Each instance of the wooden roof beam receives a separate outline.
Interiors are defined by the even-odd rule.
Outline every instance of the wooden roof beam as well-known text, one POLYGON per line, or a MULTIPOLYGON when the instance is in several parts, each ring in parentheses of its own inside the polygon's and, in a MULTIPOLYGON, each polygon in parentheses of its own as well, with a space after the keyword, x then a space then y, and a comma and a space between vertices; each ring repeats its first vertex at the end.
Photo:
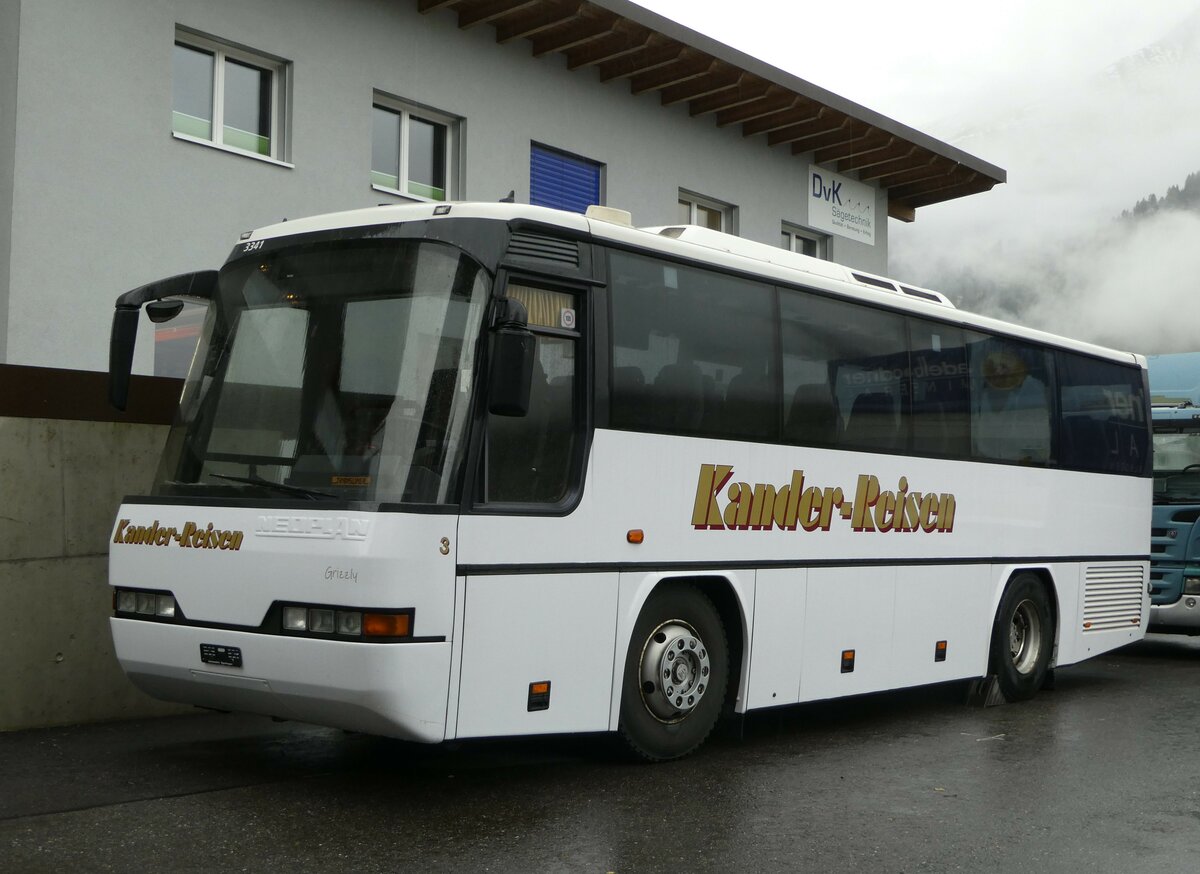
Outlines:
POLYGON ((835 127, 795 140, 791 144, 792 155, 797 156, 861 139, 862 135, 856 138, 853 134, 853 119, 847 116, 844 121, 835 127))
POLYGON ((931 180, 933 184, 929 184, 925 182, 911 183, 887 188, 889 197, 911 201, 916 198, 927 196, 936 192, 942 192, 952 189, 968 187, 978 179, 979 173, 969 172, 965 178, 950 173, 941 178, 945 181, 931 180))
POLYGON ((839 121, 827 107, 823 107, 816 118, 772 131, 767 136, 768 145, 773 146, 786 144, 810 138, 817 135, 840 129, 849 123, 849 117, 845 116, 839 121))
POLYGON ((538 57, 555 52, 565 52, 600 39, 612 33, 612 23, 586 22, 577 18, 570 26, 557 33, 541 35, 533 38, 533 56, 538 57))
POLYGON ((877 153, 890 149, 896 141, 894 137, 887 136, 872 128, 862 137, 844 144, 820 150, 814 156, 814 163, 829 163, 850 158, 856 155, 877 153))
POLYGON ((852 151, 867 142, 871 135, 871 130, 854 136, 853 125, 842 124, 832 130, 825 133, 815 133, 808 137, 792 141, 792 155, 802 155, 807 151, 812 151, 812 163, 822 163, 816 156, 822 152, 848 149, 852 151))
POLYGON ((678 62, 631 78, 631 94, 639 94, 698 79, 712 71, 718 62, 709 56, 693 59, 681 58, 678 62))
POLYGON ((826 108, 818 106, 798 99, 787 109, 744 123, 742 127, 743 135, 748 137, 763 134, 769 134, 778 130, 818 120, 827 112, 826 108))
POLYGON ((450 7, 461 0, 419 0, 418 5, 418 9, 421 14, 427 14, 438 9, 450 7))
POLYGON ((691 101, 689 108, 689 114, 694 117, 715 112, 730 110, 760 100, 771 93, 771 88, 767 83, 757 84, 748 83, 743 81, 729 89, 714 93, 691 101))
POLYGON ((872 167, 861 169, 859 173, 859 179, 865 181, 878 179, 933 165, 937 161, 937 156, 924 151, 920 147, 913 145, 906 155, 885 161, 872 167))
POLYGON ((681 44, 672 42, 664 45, 652 46, 635 53, 600 64, 600 80, 604 82, 619 78, 625 78, 648 72, 673 63, 683 57, 685 49, 681 44))
POLYGON ((860 153, 854 156, 839 160, 839 172, 860 171, 860 180, 867 178, 861 174, 892 163, 897 166, 907 166, 918 152, 918 148, 914 145, 909 145, 906 141, 898 140, 890 147, 877 151, 860 153))
MULTIPOLYGON (((903 169, 878 177, 878 187, 889 189, 893 187, 936 178, 947 175, 952 171, 954 165, 947 159, 943 159, 933 156, 930 160, 909 165, 903 169)), ((860 173, 860 179, 864 178, 860 173)))
POLYGON ((574 20, 577 16, 577 11, 573 9, 556 8, 544 9, 536 5, 530 13, 516 16, 511 21, 505 20, 496 26, 496 41, 501 44, 524 38, 535 36, 559 25, 574 20))
POLYGON ((914 222, 916 217, 916 207, 894 200, 888 200, 888 216, 909 223, 914 222))
POLYGON ((681 102, 694 100, 734 88, 745 78, 746 74, 735 70, 726 70, 720 66, 699 80, 693 80, 664 88, 661 95, 662 106, 667 106, 681 102))
POLYGON ((568 50, 567 55, 567 66, 570 71, 618 59, 645 49, 651 45, 653 35, 648 31, 636 36, 624 33, 619 24, 611 36, 591 44, 586 48, 568 50))
POLYGON ((919 194, 909 196, 905 199, 914 209, 960 197, 981 193, 991 190, 997 181, 982 174, 976 174, 976 178, 968 183, 945 186, 919 194))
POLYGON ((743 123, 772 114, 781 110, 791 108, 796 100, 796 96, 791 93, 773 87, 763 98, 732 108, 720 111, 717 115, 717 125, 721 127, 743 123))
POLYGON ((471 4, 464 4, 458 11, 459 28, 465 30, 480 24, 490 23, 505 16, 539 5, 540 0, 486 0, 486 2, 471 4))

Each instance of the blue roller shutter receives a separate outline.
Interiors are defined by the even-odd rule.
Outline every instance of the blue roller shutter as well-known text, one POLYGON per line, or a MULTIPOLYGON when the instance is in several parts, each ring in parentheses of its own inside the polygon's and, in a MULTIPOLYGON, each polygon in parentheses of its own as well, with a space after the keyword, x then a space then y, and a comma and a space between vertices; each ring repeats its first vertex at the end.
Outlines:
POLYGON ((585 212, 588 206, 600 203, 600 164, 535 145, 531 148, 530 181, 530 204, 546 206, 581 213, 585 212))

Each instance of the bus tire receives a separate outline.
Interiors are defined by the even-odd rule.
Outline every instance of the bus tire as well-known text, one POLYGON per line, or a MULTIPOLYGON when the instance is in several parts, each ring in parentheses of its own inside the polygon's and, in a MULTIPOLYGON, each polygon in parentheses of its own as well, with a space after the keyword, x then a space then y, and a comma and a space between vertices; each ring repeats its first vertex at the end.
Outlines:
POLYGON ((999 688, 1008 702, 1030 700, 1043 684, 1048 673, 1054 642, 1054 630, 1049 598, 1042 580, 1034 574, 1026 572, 1017 575, 1009 583, 1000 601, 992 632, 988 670, 996 677, 999 688))
POLYGON ((627 747, 637 756, 647 761, 663 761, 681 757, 697 749, 712 731, 722 711, 728 683, 729 660, 727 638, 722 619, 709 597, 690 585, 666 585, 653 592, 644 605, 631 634, 623 675, 619 732, 627 747))

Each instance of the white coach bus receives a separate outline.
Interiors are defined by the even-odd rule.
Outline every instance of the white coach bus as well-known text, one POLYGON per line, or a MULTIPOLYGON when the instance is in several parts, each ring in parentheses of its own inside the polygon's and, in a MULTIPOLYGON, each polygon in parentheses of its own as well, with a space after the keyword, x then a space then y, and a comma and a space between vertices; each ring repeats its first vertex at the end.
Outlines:
POLYGON ((156 282, 119 297, 112 332, 111 399, 124 407, 140 309, 168 321, 189 297, 208 301, 206 320, 151 494, 125 498, 111 536, 112 631, 120 664, 139 688, 164 699, 430 742, 486 736, 615 731, 645 759, 677 758, 700 745, 724 713, 991 675, 1008 701, 1031 697, 1051 670, 1142 638, 1148 621, 1148 547, 1152 486, 1145 360, 964 313, 936 293, 696 227, 634 228, 600 208, 585 216, 508 203, 382 207, 279 224, 244 235, 223 268, 156 282))

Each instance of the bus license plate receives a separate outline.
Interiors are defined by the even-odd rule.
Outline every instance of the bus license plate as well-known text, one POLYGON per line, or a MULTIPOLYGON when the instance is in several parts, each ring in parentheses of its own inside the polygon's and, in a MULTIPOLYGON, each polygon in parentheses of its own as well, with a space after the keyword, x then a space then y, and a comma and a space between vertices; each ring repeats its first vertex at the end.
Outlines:
POLYGON ((226 646, 201 643, 200 648, 201 659, 203 663, 232 667, 242 667, 242 655, 240 647, 226 646))

